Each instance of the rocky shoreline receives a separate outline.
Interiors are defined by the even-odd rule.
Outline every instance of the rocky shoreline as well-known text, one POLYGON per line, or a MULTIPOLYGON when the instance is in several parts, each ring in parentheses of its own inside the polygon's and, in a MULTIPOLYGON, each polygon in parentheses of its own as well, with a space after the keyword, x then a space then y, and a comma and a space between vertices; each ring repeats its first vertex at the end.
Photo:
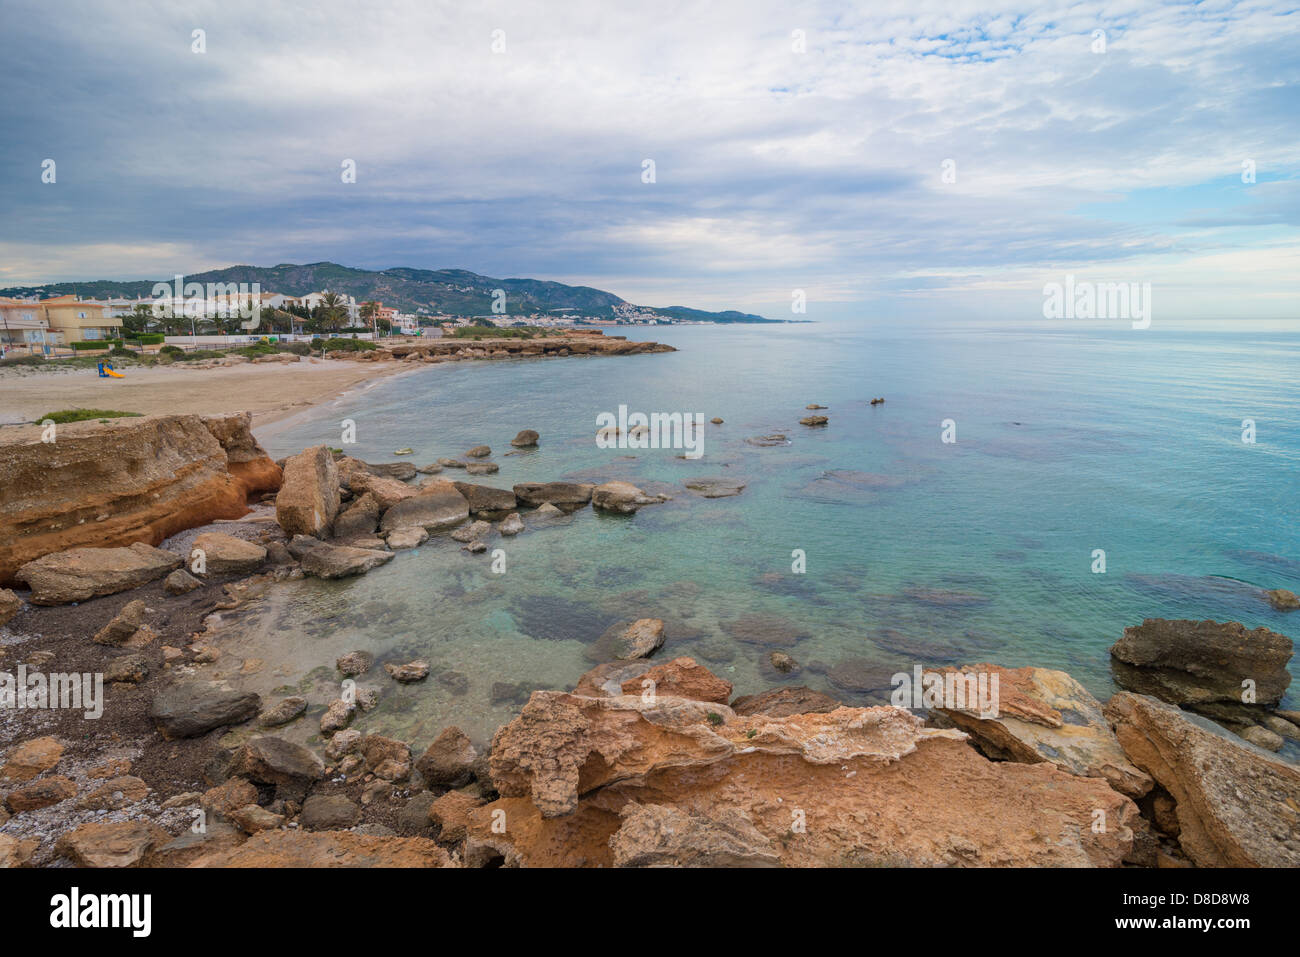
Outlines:
MULTIPOLYGON (((659 618, 639 618, 592 646, 596 665, 567 690, 532 690, 519 712, 482 748, 453 725, 429 741, 403 741, 351 727, 375 700, 351 683, 366 675, 436 694, 455 678, 420 659, 380 662, 358 650, 333 662, 340 694, 326 702, 290 694, 270 701, 210 677, 206 667, 222 654, 211 621, 289 579, 379 574, 397 551, 443 535, 471 554, 587 507, 625 516, 665 500, 628 483, 531 482, 506 489, 447 477, 493 474, 486 445, 434 463, 368 463, 318 446, 273 463, 249 433, 247 417, 164 416, 62 426, 54 443, 26 433, 0 446, 0 459, 21 479, 0 494, 0 573, 28 591, 0 590, 0 671, 103 675, 103 718, 95 723, 73 708, 0 709, 0 865, 31 866, 1266 866, 1300 865, 1300 769, 1271 752, 1300 737, 1300 714, 1278 708, 1290 682, 1291 639, 1235 623, 1149 620, 1125 630, 1111 651, 1119 692, 1103 704, 1064 672, 981 663, 926 674, 999 677, 1002 705, 994 717, 966 707, 852 707, 813 689, 787 686, 737 697, 730 682, 674 651, 659 618), (319 724, 319 749, 282 737, 295 721, 319 724)), ((528 449, 542 438, 524 429, 510 445, 528 449)), ((772 651, 771 668, 787 674, 794 660, 772 651)))

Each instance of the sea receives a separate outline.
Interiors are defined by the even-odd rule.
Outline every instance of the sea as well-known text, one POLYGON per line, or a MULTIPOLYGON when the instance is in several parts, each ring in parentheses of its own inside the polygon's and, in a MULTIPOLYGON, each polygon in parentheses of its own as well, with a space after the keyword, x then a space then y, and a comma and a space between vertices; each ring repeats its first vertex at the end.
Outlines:
MULTIPOLYGON (((332 582, 308 579, 279 585, 220 639, 231 679, 264 695, 306 694, 315 713, 339 694, 338 655, 367 649, 380 663, 358 682, 379 698, 353 727, 421 744, 455 724, 481 743, 515 715, 531 687, 569 688, 603 657, 602 635, 638 617, 663 618, 667 638, 657 657, 693 656, 745 695, 781 685, 807 685, 853 705, 887 701, 893 675, 924 666, 985 662, 1066 670, 1102 701, 1115 691, 1107 651, 1127 627, 1155 617, 1236 621, 1300 637, 1300 612, 1273 611, 1262 590, 1300 587, 1300 328, 1265 322, 1154 322, 1145 330, 1126 323, 863 320, 804 324, 667 326, 616 331, 673 345, 676 352, 633 356, 441 363, 379 380, 257 433, 274 458, 318 444, 341 448, 347 423, 356 425, 348 453, 371 462, 430 462, 488 444, 500 473, 470 480, 505 488, 520 482, 625 480, 671 498, 626 516, 582 510, 556 525, 530 528, 474 556, 443 534, 362 577, 332 582), (698 459, 680 449, 601 448, 596 429, 623 406, 630 412, 700 414, 707 422, 698 459), (419 658, 431 663, 430 680, 399 686, 380 666, 419 658), (700 477, 745 484, 740 495, 707 499, 684 484, 700 477), (522 428, 541 433, 537 450, 515 453, 509 441, 522 428), (824 405, 825 426, 800 425, 809 404, 824 405), (791 655, 798 669, 787 675, 772 668, 772 651, 791 655)), ((290 733, 312 741, 317 722, 309 719, 290 733)), ((1295 685, 1283 706, 1300 707, 1295 685)))

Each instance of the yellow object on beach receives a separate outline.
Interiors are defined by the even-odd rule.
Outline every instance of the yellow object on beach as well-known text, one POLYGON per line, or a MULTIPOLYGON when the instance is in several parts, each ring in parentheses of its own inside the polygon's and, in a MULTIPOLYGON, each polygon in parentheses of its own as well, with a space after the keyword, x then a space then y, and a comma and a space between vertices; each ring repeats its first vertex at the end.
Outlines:
POLYGON ((105 375, 116 378, 124 378, 124 375, 115 371, 109 367, 104 368, 105 375))

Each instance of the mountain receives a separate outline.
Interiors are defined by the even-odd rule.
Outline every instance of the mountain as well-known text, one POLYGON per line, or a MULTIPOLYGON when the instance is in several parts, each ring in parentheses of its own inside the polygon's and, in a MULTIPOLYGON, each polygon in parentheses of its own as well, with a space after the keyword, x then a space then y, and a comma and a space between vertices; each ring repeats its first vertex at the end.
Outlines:
MULTIPOLYGON (((506 314, 519 316, 564 311, 576 317, 634 322, 652 319, 662 322, 695 321, 726 323, 761 323, 782 321, 736 311, 712 312, 677 306, 664 308, 636 306, 611 293, 594 288, 533 279, 495 279, 464 270, 427 270, 402 267, 371 271, 326 262, 302 265, 282 264, 271 267, 240 265, 185 276, 185 282, 258 284, 262 291, 297 296, 328 290, 355 297, 357 301, 380 301, 405 313, 491 316, 495 289, 505 291, 506 314)), ((74 293, 88 299, 151 297, 154 282, 145 280, 120 282, 103 280, 0 289, 0 296, 50 296, 74 293)))

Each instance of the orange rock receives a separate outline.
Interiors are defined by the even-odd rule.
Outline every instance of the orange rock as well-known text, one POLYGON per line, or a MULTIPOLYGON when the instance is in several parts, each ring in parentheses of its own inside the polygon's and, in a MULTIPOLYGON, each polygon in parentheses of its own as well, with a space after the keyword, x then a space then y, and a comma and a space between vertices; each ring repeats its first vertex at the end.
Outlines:
POLYGON ((248 868, 293 867, 329 868, 340 867, 381 867, 438 868, 454 866, 446 851, 430 839, 414 837, 385 837, 359 834, 348 831, 324 831, 312 832, 280 830, 259 832, 237 848, 217 851, 199 858, 190 867, 229 867, 248 868))
POLYGON ((27 781, 52 768, 57 764, 64 751, 63 745, 54 737, 47 736, 27 741, 10 748, 6 756, 5 764, 0 770, 0 780, 15 782, 27 781))
POLYGON ((621 686, 625 694, 644 694, 646 681, 653 681, 656 694, 727 704, 731 696, 732 684, 718 677, 689 657, 681 657, 651 668, 641 675, 624 681, 621 686))

